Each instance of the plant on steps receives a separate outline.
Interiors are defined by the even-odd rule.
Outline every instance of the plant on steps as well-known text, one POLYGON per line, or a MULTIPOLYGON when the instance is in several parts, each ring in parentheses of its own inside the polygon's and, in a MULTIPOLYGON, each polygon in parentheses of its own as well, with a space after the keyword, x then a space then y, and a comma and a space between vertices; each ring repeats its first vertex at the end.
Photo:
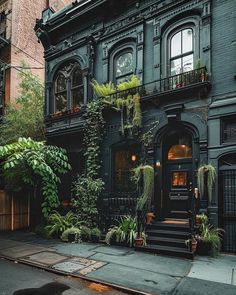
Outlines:
POLYGON ((198 185, 199 191, 201 196, 203 196, 205 192, 205 177, 207 177, 206 181, 208 196, 210 203, 212 199, 212 191, 213 185, 215 181, 216 175, 216 171, 215 167, 210 164, 206 164, 201 166, 200 166, 197 173, 198 185))
POLYGON ((21 189, 22 183, 23 183, 33 189, 34 194, 34 198, 36 198, 36 193, 39 183, 42 187, 42 195, 44 196, 44 200, 41 206, 43 215, 47 218, 53 208, 57 208, 60 204, 57 196, 58 188, 60 181, 59 175, 64 174, 71 169, 65 150, 56 146, 45 145, 45 142, 39 142, 35 141, 30 138, 19 138, 17 142, 3 146, 0 146, 0 157, 3 161, 2 167, 4 171, 4 176, 9 188, 16 191, 21 189))
MULTIPOLYGON (((118 225, 113 227, 109 229, 106 235, 106 243, 109 244, 114 240, 118 243, 124 243, 130 246, 130 247, 134 246, 135 239, 136 239, 138 235, 137 228, 137 219, 134 217, 128 216, 124 216, 126 217, 121 217, 120 221, 118 221, 118 225)), ((144 246, 146 243, 146 236, 144 232, 143 233, 142 231, 141 236, 142 237, 144 242, 144 246)))
POLYGON ((152 166, 148 165, 141 165, 136 168, 133 169, 134 174, 132 178, 137 185, 139 189, 139 191, 142 191, 137 203, 137 210, 143 210, 144 206, 146 205, 149 200, 150 202, 153 194, 154 184, 154 169, 152 166))

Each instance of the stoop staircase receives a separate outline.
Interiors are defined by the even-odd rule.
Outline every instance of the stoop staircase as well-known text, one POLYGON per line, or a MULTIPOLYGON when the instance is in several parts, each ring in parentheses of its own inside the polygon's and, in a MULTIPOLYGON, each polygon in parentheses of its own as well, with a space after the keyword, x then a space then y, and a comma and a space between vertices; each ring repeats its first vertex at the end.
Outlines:
POLYGON ((182 257, 190 259, 193 259, 194 255, 185 244, 185 240, 189 239, 190 233, 188 220, 174 220, 166 219, 165 221, 155 222, 152 224, 146 226, 147 242, 147 246, 136 247, 135 249, 138 251, 152 252, 152 253, 168 255, 182 257))

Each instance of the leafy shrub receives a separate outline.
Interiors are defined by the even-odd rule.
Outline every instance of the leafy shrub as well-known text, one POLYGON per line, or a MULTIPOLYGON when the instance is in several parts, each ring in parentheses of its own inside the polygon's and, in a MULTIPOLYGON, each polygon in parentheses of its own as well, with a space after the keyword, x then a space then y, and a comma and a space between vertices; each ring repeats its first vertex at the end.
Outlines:
POLYGON ((92 229, 91 230, 91 237, 94 236, 99 238, 100 240, 101 236, 101 232, 99 228, 94 228, 92 229))
POLYGON ((45 229, 49 236, 57 236, 57 237, 61 236, 64 231, 72 227, 76 227, 80 225, 78 218, 73 212, 69 211, 66 215, 62 215, 58 212, 57 211, 53 211, 53 213, 49 216, 48 220, 48 224, 45 228, 45 229))
POLYGON ((83 225, 80 227, 81 235, 82 240, 87 241, 90 239, 91 231, 87 226, 83 226, 83 225))

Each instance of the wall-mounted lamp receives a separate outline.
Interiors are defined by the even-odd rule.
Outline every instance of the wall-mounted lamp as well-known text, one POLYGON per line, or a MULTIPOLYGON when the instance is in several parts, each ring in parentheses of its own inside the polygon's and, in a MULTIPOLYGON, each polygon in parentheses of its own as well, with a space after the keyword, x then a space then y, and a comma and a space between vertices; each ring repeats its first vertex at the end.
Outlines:
POLYGON ((159 160, 157 160, 155 164, 156 168, 160 168, 161 166, 161 164, 159 160))
POLYGON ((132 162, 135 162, 137 160, 137 156, 134 154, 130 156, 132 157, 131 158, 132 162))

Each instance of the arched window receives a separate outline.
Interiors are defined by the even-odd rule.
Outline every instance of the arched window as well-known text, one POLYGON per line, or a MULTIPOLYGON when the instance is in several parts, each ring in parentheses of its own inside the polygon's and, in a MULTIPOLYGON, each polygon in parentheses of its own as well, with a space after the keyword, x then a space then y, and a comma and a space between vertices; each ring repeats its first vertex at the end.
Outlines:
POLYGON ((115 81, 113 81, 117 84, 126 80, 134 74, 134 56, 132 48, 127 50, 124 50, 120 53, 117 54, 114 59, 114 75, 115 81))
POLYGON ((169 59, 171 75, 175 75, 184 72, 190 71, 194 69, 194 46, 193 29, 190 27, 179 30, 172 35, 171 34, 170 41, 170 61, 169 59))
POLYGON ((54 95, 55 99, 54 104, 54 112, 64 111, 73 107, 81 106, 84 102, 84 95, 83 74, 79 64, 75 62, 70 61, 62 66, 55 74, 54 85, 54 95))
POLYGON ((67 110, 67 91, 66 78, 63 73, 58 73, 55 83, 55 112, 67 110))
POLYGON ((169 161, 176 160, 188 159, 192 158, 192 141, 191 136, 190 136, 187 134, 174 132, 168 137, 167 150, 167 158, 169 161))
POLYGON ((75 107, 79 106, 82 104, 83 104, 84 97, 83 78, 81 70, 77 67, 73 72, 72 75, 71 90, 71 94, 72 106, 75 107))

